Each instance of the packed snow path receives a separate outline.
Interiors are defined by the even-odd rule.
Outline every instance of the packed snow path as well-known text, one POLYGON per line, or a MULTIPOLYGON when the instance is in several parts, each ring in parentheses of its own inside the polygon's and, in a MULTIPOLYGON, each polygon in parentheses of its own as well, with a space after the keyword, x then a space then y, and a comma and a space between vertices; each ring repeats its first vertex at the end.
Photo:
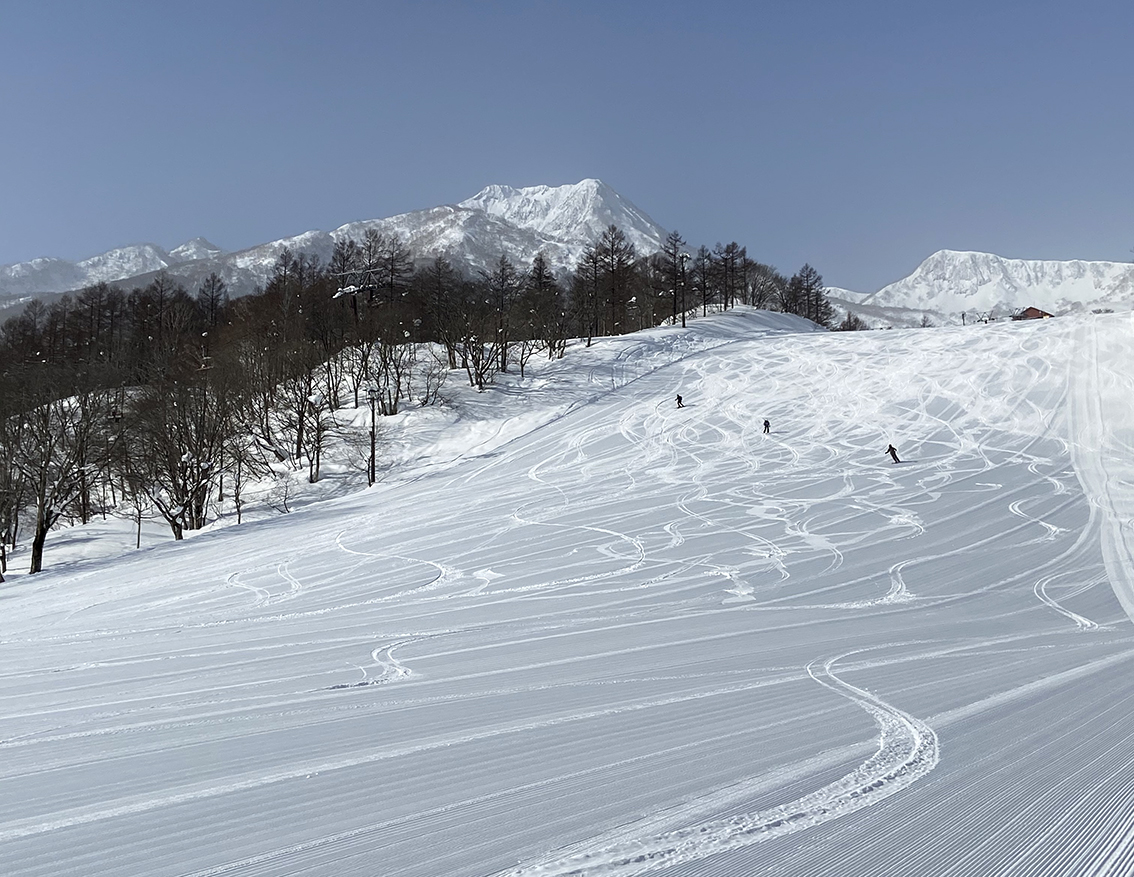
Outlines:
POLYGON ((408 877, 682 875, 1128 875, 1134 864, 1134 498, 1134 324, 1126 314, 954 329, 822 334, 784 317, 743 311, 598 344, 538 370, 522 403, 506 384, 479 399, 512 398, 496 424, 433 446, 423 464, 364 493, 273 520, 103 561, 65 566, 0 587, 0 873, 7 875, 241 875, 408 877))

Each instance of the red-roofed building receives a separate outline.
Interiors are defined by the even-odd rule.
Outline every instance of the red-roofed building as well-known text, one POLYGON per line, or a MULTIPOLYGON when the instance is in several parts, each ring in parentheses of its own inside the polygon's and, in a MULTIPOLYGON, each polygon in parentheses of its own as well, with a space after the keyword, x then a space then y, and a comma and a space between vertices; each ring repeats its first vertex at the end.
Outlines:
POLYGON ((1034 306, 1030 306, 1012 315, 1012 320, 1019 320, 1044 319, 1053 317, 1053 315, 1034 306))

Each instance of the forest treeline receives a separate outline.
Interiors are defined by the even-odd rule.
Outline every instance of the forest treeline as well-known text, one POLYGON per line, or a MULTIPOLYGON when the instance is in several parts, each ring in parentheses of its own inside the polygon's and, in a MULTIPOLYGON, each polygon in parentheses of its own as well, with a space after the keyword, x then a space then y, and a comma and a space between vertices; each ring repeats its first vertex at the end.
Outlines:
MULTIPOLYGON (((87 522, 100 514, 161 515, 176 539, 206 524, 222 502, 240 516, 246 485, 283 467, 318 482, 325 450, 333 436, 350 449, 361 477, 374 478, 374 435, 352 426, 356 409, 369 406, 373 418, 435 401, 446 377, 456 373, 481 390, 500 372, 523 371, 534 356, 561 357, 569 340, 622 334, 741 304, 794 313, 830 327, 834 315, 818 273, 808 265, 789 278, 747 256, 746 249, 734 243, 687 252, 681 235, 671 232, 660 253, 639 254, 620 229, 612 225, 584 253, 569 276, 557 278, 541 253, 528 265, 516 265, 502 255, 490 269, 472 276, 443 258, 417 259, 399 239, 370 230, 362 240, 339 241, 328 264, 301 253, 280 252, 266 286, 250 295, 230 299, 224 281, 214 273, 192 292, 161 273, 150 284, 127 291, 101 282, 47 304, 34 300, 0 329, 0 574, 6 569, 8 551, 22 539, 30 540, 30 572, 42 570, 45 540, 59 522, 87 522)), ((286 484, 277 503, 286 511, 286 484)))

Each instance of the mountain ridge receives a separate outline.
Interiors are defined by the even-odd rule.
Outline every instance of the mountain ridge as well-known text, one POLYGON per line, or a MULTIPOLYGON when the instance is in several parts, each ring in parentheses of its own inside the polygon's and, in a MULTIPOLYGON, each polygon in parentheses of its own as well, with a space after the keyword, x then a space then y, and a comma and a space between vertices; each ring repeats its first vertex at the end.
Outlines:
POLYGON ((143 285, 161 270, 193 289, 211 273, 219 274, 233 295, 247 294, 266 283, 276 260, 284 248, 329 262, 336 242, 350 238, 361 239, 368 229, 399 236, 418 261, 442 256, 470 272, 488 269, 502 254, 523 267, 540 251, 555 271, 569 271, 587 247, 611 224, 618 225, 641 253, 660 250, 667 231, 601 180, 587 179, 575 184, 518 188, 492 184, 464 201, 376 219, 349 222, 331 231, 310 230, 228 253, 199 236, 169 251, 150 243, 116 248, 77 263, 51 257, 0 267, 0 306, 39 295, 73 291, 101 281, 121 285, 143 285))
MULTIPOLYGON (((192 291, 214 272, 223 279, 233 295, 247 294, 264 285, 284 248, 329 262, 336 243, 351 238, 360 241, 369 230, 399 237, 419 263, 440 255, 471 274, 490 268, 502 254, 523 268, 541 251, 554 271, 564 273, 572 269, 584 251, 611 224, 617 225, 641 254, 661 250, 667 230, 599 179, 585 179, 572 185, 520 187, 492 184, 462 201, 376 219, 348 222, 332 230, 310 230, 228 253, 200 236, 167 251, 153 242, 124 246, 75 262, 49 256, 0 267, 0 310, 31 298, 74 291, 100 281, 119 286, 143 286, 163 271, 192 291)), ((1000 316, 1032 305, 1054 313, 1091 309, 1134 308, 1134 265, 1125 262, 1011 259, 988 253, 942 249, 929 256, 909 275, 870 294, 830 287, 829 292, 841 309, 874 313, 873 323, 909 322, 894 315, 901 310, 950 322, 964 312, 1000 316)))

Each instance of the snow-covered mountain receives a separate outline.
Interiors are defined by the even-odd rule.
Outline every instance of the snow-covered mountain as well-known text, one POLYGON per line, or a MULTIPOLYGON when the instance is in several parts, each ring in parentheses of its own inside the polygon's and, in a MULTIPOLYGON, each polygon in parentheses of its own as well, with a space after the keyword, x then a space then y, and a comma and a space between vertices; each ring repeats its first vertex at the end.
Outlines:
POLYGON ((97 282, 114 282, 171 268, 185 262, 222 255, 223 251, 203 238, 198 237, 170 251, 151 243, 146 243, 117 248, 90 258, 76 262, 55 258, 42 258, 6 266, 0 266, 0 304, 39 294, 71 291, 97 282))
POLYGON ((667 231, 600 180, 588 179, 572 185, 519 188, 492 185, 459 204, 440 206, 384 218, 348 223, 330 232, 314 230, 227 254, 201 237, 168 251, 151 244, 118 249, 78 263, 57 259, 41 259, 0 268, 0 303, 32 295, 74 290, 101 280, 128 285, 144 285, 156 271, 164 271, 193 289, 211 272, 223 277, 233 295, 245 294, 265 283, 278 256, 285 249, 329 260, 336 242, 349 238, 360 240, 370 228, 385 234, 397 234, 417 259, 428 260, 439 254, 470 273, 490 267, 503 254, 523 268, 541 251, 555 271, 569 271, 588 244, 596 240, 611 223, 618 226, 642 254, 660 250, 667 231))
POLYGON ((574 186, 551 187, 543 186, 517 189, 505 186, 489 186, 475 196, 460 203, 458 207, 477 210, 561 244, 568 252, 563 254, 566 265, 572 265, 588 244, 596 240, 612 224, 617 225, 639 252, 648 253, 661 249, 666 232, 648 216, 599 180, 587 179, 574 186))
POLYGON ((862 304, 878 307, 905 308, 949 314, 971 311, 1004 313, 1034 305, 1053 313, 1096 307, 1130 307, 1134 302, 1134 264, 1099 261, 1048 261, 1009 259, 986 253, 940 250, 928 258, 909 276, 865 297, 862 304))
POLYGON ((177 263, 206 258, 215 258, 223 255, 224 251, 204 238, 197 237, 168 252, 170 259, 177 263))

